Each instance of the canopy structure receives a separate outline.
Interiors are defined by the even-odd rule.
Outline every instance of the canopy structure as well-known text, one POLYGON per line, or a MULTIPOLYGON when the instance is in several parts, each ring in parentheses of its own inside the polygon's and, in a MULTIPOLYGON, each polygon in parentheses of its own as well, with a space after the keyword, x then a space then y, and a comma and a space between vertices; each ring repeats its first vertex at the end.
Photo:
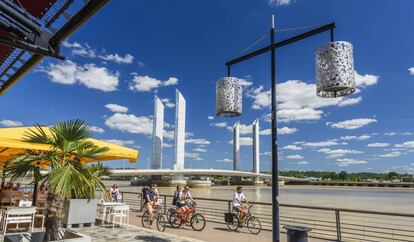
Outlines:
MULTIPOLYGON (((16 128, 0 128, 0 164, 27 150, 48 151, 51 147, 48 145, 28 142, 24 141, 26 133, 30 130, 36 130, 36 127, 18 127, 16 128)), ((96 146, 100 147, 104 147, 108 148, 108 151, 104 153, 101 157, 99 157, 98 161, 103 161, 123 159, 128 159, 130 163, 135 163, 138 157, 139 153, 137 150, 132 149, 101 140, 90 138, 89 141, 93 142, 96 146)), ((46 127, 42 127, 47 134, 51 134, 50 128, 46 127)), ((87 160, 84 162, 95 162, 98 160, 87 160)))

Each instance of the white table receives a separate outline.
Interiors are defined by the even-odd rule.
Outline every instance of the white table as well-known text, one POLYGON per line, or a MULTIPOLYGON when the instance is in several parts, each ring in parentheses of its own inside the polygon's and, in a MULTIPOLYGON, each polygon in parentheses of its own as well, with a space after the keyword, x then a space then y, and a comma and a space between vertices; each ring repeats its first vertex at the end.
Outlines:
POLYGON ((104 203, 99 202, 97 206, 102 208, 102 225, 104 225, 107 218, 107 213, 109 213, 111 208, 118 205, 125 205, 124 203, 112 202, 102 202, 104 203))

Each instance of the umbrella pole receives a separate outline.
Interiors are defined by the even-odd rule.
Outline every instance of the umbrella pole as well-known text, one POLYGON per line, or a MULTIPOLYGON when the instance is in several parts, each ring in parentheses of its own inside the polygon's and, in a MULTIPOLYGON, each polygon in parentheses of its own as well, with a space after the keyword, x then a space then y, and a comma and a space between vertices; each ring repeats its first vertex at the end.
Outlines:
POLYGON ((36 206, 38 194, 38 182, 37 180, 34 184, 34 189, 33 194, 32 205, 35 206, 36 206))
MULTIPOLYGON (((35 174, 33 174, 33 178, 36 179, 34 183, 32 204, 34 206, 36 206, 38 195, 38 183, 39 183, 37 179, 35 178, 35 174)), ((39 167, 35 167, 35 170, 36 168, 38 173, 39 171, 39 167)))

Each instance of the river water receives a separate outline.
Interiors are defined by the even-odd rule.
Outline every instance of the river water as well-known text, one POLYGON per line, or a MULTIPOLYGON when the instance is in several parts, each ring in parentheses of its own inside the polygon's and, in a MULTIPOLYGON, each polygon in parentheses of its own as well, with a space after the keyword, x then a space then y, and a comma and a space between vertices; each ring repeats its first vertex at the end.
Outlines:
MULTIPOLYGON (((280 199, 281 203, 290 204, 318 206, 355 209, 370 210, 386 212, 414 213, 414 189, 406 188, 385 188, 363 187, 338 187, 316 186, 284 186, 280 188, 280 199)), ((231 199, 236 186, 214 186, 210 188, 191 188, 191 194, 195 197, 226 199, 231 199)), ((243 192, 249 201, 264 202, 271 202, 271 187, 267 186, 245 186, 243 192)), ((130 187, 128 182, 116 182, 120 187, 120 191, 141 192, 141 187, 130 187)), ((161 194, 172 194, 175 188, 171 187, 158 187, 161 194)))

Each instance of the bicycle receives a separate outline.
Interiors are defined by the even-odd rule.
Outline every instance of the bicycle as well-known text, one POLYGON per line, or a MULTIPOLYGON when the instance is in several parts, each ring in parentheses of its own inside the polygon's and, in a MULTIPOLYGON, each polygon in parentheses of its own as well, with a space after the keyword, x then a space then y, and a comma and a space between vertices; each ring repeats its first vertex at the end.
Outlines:
MULTIPOLYGON (((241 224, 240 221, 239 216, 239 212, 235 213, 236 212, 229 213, 225 213, 225 221, 229 230, 232 231, 236 231, 244 225, 246 224, 247 227, 250 232, 251 233, 256 235, 260 233, 261 231, 261 223, 259 219, 253 215, 253 211, 254 207, 253 205, 249 205, 247 214, 244 220, 241 224)), ((234 209, 233 207, 233 211, 235 211, 234 209)))
POLYGON ((141 223, 142 221, 142 226, 145 228, 150 228, 152 225, 154 220, 156 220, 156 224, 157 228, 158 231, 163 232, 165 231, 165 224, 166 222, 164 217, 162 213, 162 208, 163 207, 159 206, 158 207, 154 209, 151 219, 150 218, 147 210, 144 210, 144 214, 143 212, 141 223))
POLYGON ((191 226, 193 230, 197 231, 201 231, 205 228, 206 222, 204 216, 201 214, 196 212, 196 206, 194 203, 191 207, 190 205, 188 210, 181 215, 178 211, 171 211, 171 214, 169 218, 169 222, 172 228, 179 228, 184 224, 188 226, 191 226), (186 219, 189 218, 188 220, 186 219))

